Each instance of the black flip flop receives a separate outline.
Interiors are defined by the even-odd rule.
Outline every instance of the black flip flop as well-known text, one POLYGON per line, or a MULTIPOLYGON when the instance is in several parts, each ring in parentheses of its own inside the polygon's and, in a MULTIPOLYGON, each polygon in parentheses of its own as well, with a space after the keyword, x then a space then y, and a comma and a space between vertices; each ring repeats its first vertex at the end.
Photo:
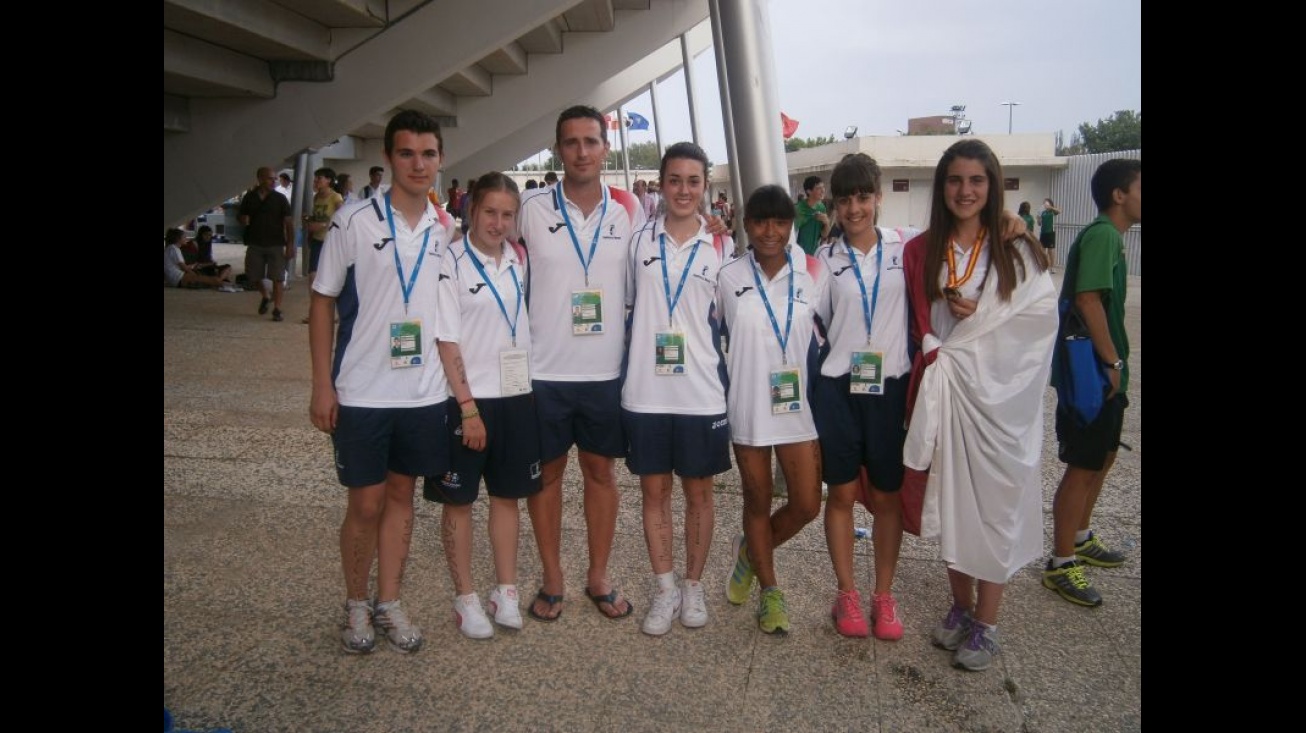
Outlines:
POLYGON ((614 609, 617 607, 618 595, 618 591, 614 589, 606 595, 594 595, 587 586, 585 592, 586 596, 591 600, 602 615, 611 620, 618 620, 630 616, 634 610, 633 604, 629 599, 625 599, 627 608, 625 612, 617 615, 610 615, 603 611, 602 604, 606 603, 614 609))
MULTIPOLYGON (((546 601, 550 606, 562 604, 564 599, 563 594, 551 595, 547 593, 542 587, 537 593, 536 599, 546 601)), ((558 620, 562 613, 561 607, 556 615, 551 617, 537 614, 535 610, 534 601, 528 607, 528 614, 533 618, 539 621, 546 622, 553 622, 558 620)))

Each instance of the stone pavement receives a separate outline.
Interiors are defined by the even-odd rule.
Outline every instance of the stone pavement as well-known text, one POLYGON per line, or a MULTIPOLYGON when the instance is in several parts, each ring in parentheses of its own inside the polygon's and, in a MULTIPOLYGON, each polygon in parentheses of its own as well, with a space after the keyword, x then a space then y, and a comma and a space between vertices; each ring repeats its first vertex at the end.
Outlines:
MULTIPOLYGON (((1002 610, 1003 652, 990 670, 972 674, 950 668, 950 654, 929 645, 928 633, 950 604, 947 579, 933 543, 906 536, 895 591, 907 631, 899 642, 841 638, 828 618, 835 586, 819 518, 775 554, 794 629, 783 639, 761 634, 754 621, 756 598, 739 608, 724 601, 731 538, 739 525, 742 505, 737 470, 718 476, 715 538, 705 575, 711 620, 703 630, 676 628, 664 638, 647 637, 638 629, 651 595, 651 577, 642 531, 638 482, 618 463, 622 499, 611 571, 615 582, 637 607, 633 617, 606 620, 583 595, 586 556, 582 507, 575 461, 565 482, 563 563, 568 585, 565 611, 557 624, 526 619, 525 629, 478 642, 461 637, 452 622, 452 589, 439 541, 439 510, 419 497, 404 603, 426 634, 425 646, 415 655, 397 654, 381 643, 371 656, 350 656, 341 651, 337 631, 343 598, 337 534, 346 504, 330 460, 330 442, 307 421, 309 373, 306 282, 297 279, 287 294, 282 324, 256 315, 258 294, 164 289, 164 702, 181 730, 228 728, 235 733, 453 731, 1011 731, 1052 733, 1141 730, 1141 278, 1131 278, 1128 305, 1132 379, 1123 450, 1099 501, 1096 525, 1106 543, 1129 551, 1131 561, 1119 569, 1089 569, 1107 602, 1096 610, 1074 606, 1041 586, 1038 566, 1022 569, 1008 587, 1002 610)), ((1051 547, 1051 498, 1061 472, 1052 435, 1053 391, 1048 390, 1044 465, 1046 549, 1051 547)), ((483 598, 493 582, 484 501, 477 503, 474 575, 483 598)), ((519 555, 519 588, 528 599, 540 578, 533 536, 523 507, 519 555)), ((863 595, 870 597, 870 541, 859 541, 855 556, 863 595)), ((218 244, 217 258, 240 265, 243 247, 218 244)), ((870 527, 871 517, 858 507, 857 524, 870 527)), ((683 502, 676 500, 678 543, 683 502)))

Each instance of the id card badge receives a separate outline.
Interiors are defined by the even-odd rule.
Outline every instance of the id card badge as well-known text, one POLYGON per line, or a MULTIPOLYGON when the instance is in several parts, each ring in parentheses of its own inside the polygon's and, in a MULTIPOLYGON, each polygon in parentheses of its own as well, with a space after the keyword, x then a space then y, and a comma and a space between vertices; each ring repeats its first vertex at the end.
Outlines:
POLYGON ((423 366, 424 362, 422 354, 422 334, 421 321, 419 319, 406 321, 390 323, 390 364, 392 368, 401 368, 423 366))
POLYGON ((873 351, 854 351, 851 355, 850 382, 850 394, 869 394, 878 395, 883 394, 883 352, 873 351))
POLYGON ((676 331, 660 331, 655 333, 655 375, 686 375, 685 344, 685 333, 676 331))
POLYGON ((770 386, 770 401, 772 414, 782 414, 802 411, 803 407, 801 389, 801 373, 797 367, 782 367, 771 370, 769 382, 770 386))
POLYGON ((529 359, 528 352, 523 349, 504 349, 500 354, 501 396, 509 397, 529 393, 531 386, 529 372, 529 359))
POLYGON ((573 335, 591 335, 603 333, 602 289, 585 289, 573 291, 571 296, 572 312, 572 325, 573 335))

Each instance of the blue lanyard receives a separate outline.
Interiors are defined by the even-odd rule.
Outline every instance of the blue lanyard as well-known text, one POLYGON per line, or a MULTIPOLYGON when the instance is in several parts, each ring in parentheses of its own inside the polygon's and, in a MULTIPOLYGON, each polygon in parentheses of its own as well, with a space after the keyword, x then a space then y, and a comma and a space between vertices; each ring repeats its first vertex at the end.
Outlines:
POLYGON ((787 344, 791 331, 794 297, 794 276, 792 253, 787 248, 786 257, 789 268, 788 298, 786 324, 783 336, 781 335, 777 320, 762 282, 755 256, 752 261, 755 281, 758 292, 762 299, 782 353, 782 364, 787 364, 787 344))
POLYGON ((669 324, 673 323, 674 310, 681 296, 684 284, 690 271, 702 240, 696 239, 688 261, 681 275, 674 299, 672 297, 670 292, 666 250, 665 245, 665 231, 659 235, 662 273, 664 284, 664 292, 666 296, 669 310, 668 319, 669 324))
POLYGON ((495 286, 493 279, 486 272, 483 266, 479 261, 478 255, 465 238, 464 245, 467 253, 486 285, 494 296, 504 318, 510 328, 511 342, 514 349, 517 345, 515 336, 519 319, 522 296, 522 292, 515 268, 509 265, 509 269, 514 281, 516 292, 516 308, 513 318, 509 319, 504 303, 495 286))
POLYGON ((854 256, 853 249, 845 237, 844 242, 851 265, 861 293, 861 300, 867 337, 867 344, 871 344, 871 329, 877 301, 880 281, 883 250, 883 243, 881 233, 877 226, 877 245, 876 274, 869 307, 868 308, 866 287, 859 268, 854 256))
POLYGON ((568 215, 566 203, 563 199, 561 181, 555 189, 558 208, 561 210, 565 224, 579 259, 584 269, 586 287, 589 286, 588 271, 594 257, 606 212, 608 201, 606 186, 601 190, 602 196, 602 206, 599 220, 595 228, 588 259, 583 254, 573 226, 568 215))
POLYGON ((399 244, 394 223, 390 192, 384 195, 387 220, 392 237, 392 242, 394 246, 394 259, 403 297, 405 314, 407 317, 410 297, 413 290, 424 259, 431 229, 429 226, 425 232, 422 245, 416 263, 408 281, 405 286, 403 269, 398 250, 399 244))

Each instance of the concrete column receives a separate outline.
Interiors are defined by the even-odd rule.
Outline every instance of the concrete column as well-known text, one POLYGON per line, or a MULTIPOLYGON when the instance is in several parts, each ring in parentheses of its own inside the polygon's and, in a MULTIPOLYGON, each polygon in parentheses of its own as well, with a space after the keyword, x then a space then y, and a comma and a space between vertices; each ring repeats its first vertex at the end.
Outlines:
POLYGON ((682 57, 682 66, 685 79, 688 108, 691 126, 692 141, 701 146, 698 117, 696 110, 696 98, 693 80, 692 63, 693 59, 689 49, 687 37, 681 33, 680 38, 682 57))
MULTIPOLYGON (((294 227, 294 241, 300 248, 301 273, 307 273, 309 260, 309 249, 306 245, 306 236, 302 221, 304 212, 311 209, 312 203, 312 169, 309 162, 309 154, 306 150, 296 154, 294 172, 295 180, 293 190, 296 194, 291 202, 292 208, 292 223, 294 227)), ((289 264, 289 275, 293 277, 294 264, 292 260, 289 264)))
POLYGON ((656 81, 649 83, 648 87, 651 103, 655 136, 655 140, 657 148, 657 154, 659 162, 664 152, 664 148, 661 136, 661 130, 658 109, 656 85, 656 81))

